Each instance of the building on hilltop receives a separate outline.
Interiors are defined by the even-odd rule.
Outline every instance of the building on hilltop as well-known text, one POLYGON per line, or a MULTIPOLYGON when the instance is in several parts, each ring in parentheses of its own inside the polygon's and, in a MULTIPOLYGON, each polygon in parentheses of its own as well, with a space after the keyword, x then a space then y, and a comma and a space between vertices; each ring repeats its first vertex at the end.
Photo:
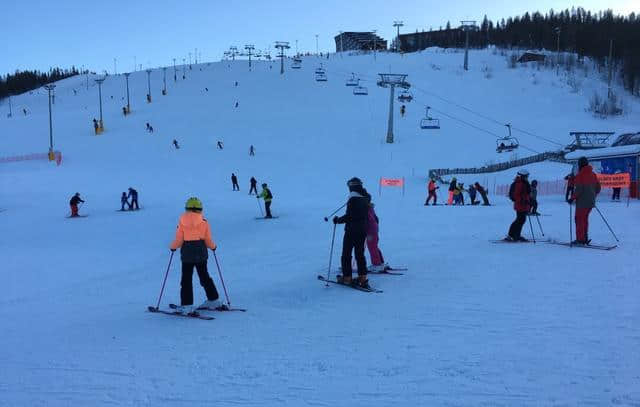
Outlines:
POLYGON ((334 37, 336 44, 336 52, 354 50, 358 51, 385 50, 387 49, 387 41, 381 37, 372 32, 344 32, 334 37))

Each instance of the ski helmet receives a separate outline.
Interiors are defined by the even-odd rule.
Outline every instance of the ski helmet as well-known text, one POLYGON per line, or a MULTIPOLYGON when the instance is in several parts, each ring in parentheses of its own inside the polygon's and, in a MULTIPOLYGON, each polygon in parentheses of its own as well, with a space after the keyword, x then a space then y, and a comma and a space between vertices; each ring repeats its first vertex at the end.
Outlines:
POLYGON ((518 171, 517 175, 524 177, 527 177, 529 174, 528 170, 524 169, 523 169, 519 171, 518 171))
POLYGON ((185 208, 185 209, 190 210, 202 211, 203 208, 202 203, 197 197, 191 197, 186 201, 185 208))
POLYGON ((579 158, 578 162, 578 166, 580 169, 587 165, 589 163, 587 158, 583 156, 579 158))
POLYGON ((354 177, 349 180, 348 180, 347 184, 349 187, 358 186, 362 186, 362 182, 359 178, 355 177, 354 177))
POLYGON ((262 186, 263 188, 267 187, 267 183, 263 183, 262 186))

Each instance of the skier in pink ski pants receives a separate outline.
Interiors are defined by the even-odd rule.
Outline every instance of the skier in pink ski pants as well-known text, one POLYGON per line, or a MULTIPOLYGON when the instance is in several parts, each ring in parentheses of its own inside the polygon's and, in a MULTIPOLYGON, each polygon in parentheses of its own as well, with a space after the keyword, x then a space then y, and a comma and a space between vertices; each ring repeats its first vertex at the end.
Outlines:
POLYGON ((379 220, 375 212, 373 203, 369 201, 369 206, 367 218, 367 236, 366 241, 371 261, 371 271, 384 271, 386 267, 382 254, 378 246, 379 238, 379 220))

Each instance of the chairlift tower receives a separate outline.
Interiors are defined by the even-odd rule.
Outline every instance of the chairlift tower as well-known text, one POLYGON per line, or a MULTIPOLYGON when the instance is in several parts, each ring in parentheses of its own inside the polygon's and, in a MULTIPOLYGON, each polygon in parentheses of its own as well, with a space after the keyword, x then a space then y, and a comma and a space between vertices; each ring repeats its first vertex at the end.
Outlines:
POLYGON ((8 96, 9 112, 8 117, 11 118, 12 116, 12 108, 11 99, 11 95, 8 96))
POLYGON ((275 43, 275 47, 280 50, 278 57, 280 57, 281 61, 281 67, 280 74, 284 74, 284 64, 285 50, 290 48, 289 42, 286 42, 278 41, 275 43))
POLYGON ((248 52, 247 53, 249 61, 249 68, 250 70, 252 66, 251 61, 251 57, 253 52, 255 48, 254 45, 250 44, 246 45, 245 45, 244 49, 248 52))
POLYGON ((235 57, 238 53, 238 50, 236 46, 230 46, 229 50, 231 54, 232 58, 232 61, 235 61, 235 57))
POLYGON ((49 156, 49 160, 52 161, 53 159, 53 147, 52 124, 52 111, 51 107, 52 101, 52 91, 55 89, 56 85, 54 84, 49 84, 44 86, 44 88, 48 91, 49 109, 49 121, 50 139, 49 156))
POLYGON ((148 85, 147 102, 150 103, 151 103, 151 93, 150 80, 150 76, 152 71, 151 69, 147 69, 146 71, 148 78, 148 85))
POLYGON ((175 61, 176 63, 176 58, 173 58, 174 77, 174 82, 177 82, 177 73, 176 66, 175 61))
POLYGON ((104 83, 105 78, 103 77, 104 78, 100 78, 93 80, 98 84, 99 90, 99 111, 100 119, 99 124, 101 130, 103 127, 103 121, 102 102, 101 88, 103 81, 104 83))
POLYGON ((560 53, 560 40, 561 28, 557 26, 554 30, 557 36, 557 50, 556 59, 557 57, 556 64, 556 75, 559 75, 559 69, 560 59, 559 61, 560 53))
POLYGON ((130 113, 130 103, 129 84, 129 77, 131 73, 129 72, 125 72, 127 73, 124 73, 126 81, 126 87, 127 101, 127 105, 126 110, 127 108, 127 114, 130 113))
POLYGON ((400 51, 399 42, 399 31, 400 27, 404 26, 404 25, 403 21, 394 21, 393 26, 397 28, 396 47, 395 51, 398 52, 400 51))
POLYGON ((393 126, 394 98, 395 88, 399 87, 406 90, 410 88, 411 84, 406 81, 407 74, 387 74, 379 73, 380 79, 377 83, 378 86, 385 88, 390 88, 390 99, 389 110, 388 127, 386 141, 388 143, 394 143, 393 126))
POLYGON ((460 27, 465 33, 465 45, 464 66, 464 70, 468 71, 468 59, 469 39, 469 31, 476 31, 478 28, 475 20, 463 20, 460 27))
POLYGON ((163 67, 163 86, 162 95, 166 95, 167 94, 166 79, 166 73, 167 67, 163 67))

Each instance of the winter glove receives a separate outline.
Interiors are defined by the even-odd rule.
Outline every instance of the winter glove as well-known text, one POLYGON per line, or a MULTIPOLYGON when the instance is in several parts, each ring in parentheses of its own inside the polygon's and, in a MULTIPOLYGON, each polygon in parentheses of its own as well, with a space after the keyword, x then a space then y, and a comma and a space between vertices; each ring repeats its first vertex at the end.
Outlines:
POLYGON ((338 224, 338 222, 339 218, 336 216, 333 217, 333 222, 334 224, 338 224))
POLYGON ((572 198, 571 198, 566 201, 570 204, 568 205, 572 205, 574 201, 574 199, 572 198))
POLYGON ((171 252, 175 252, 177 250, 175 249, 171 249, 170 248, 171 252))

